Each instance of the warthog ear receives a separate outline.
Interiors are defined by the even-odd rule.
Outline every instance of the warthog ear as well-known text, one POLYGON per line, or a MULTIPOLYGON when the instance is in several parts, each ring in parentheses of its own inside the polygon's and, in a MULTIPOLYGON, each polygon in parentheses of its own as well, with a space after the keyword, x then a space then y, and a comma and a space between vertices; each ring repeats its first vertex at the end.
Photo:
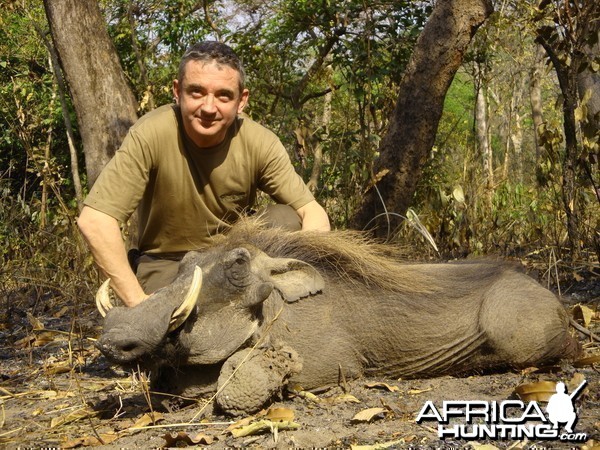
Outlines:
POLYGON ((268 270, 270 271, 270 280, 274 285, 282 294, 286 302, 290 303, 317 293, 323 291, 325 286, 323 278, 315 268, 308 263, 295 259, 269 258, 268 270))

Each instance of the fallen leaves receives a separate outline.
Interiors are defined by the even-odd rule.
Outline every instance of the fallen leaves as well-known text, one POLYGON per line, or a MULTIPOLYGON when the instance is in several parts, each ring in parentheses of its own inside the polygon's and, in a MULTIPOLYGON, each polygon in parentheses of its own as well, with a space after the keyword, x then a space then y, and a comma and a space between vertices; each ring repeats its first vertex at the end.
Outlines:
POLYGON ((288 421, 273 421, 266 419, 264 419, 236 429, 231 430, 231 434, 236 438, 259 434, 267 432, 274 434, 278 431, 287 430, 295 430, 300 428, 300 425, 294 422, 288 421))
POLYGON ((577 360, 573 362, 573 366, 577 368, 581 368, 594 365, 600 363, 600 355, 594 355, 592 356, 584 357, 577 360))
POLYGON ((578 321, 581 322, 584 327, 588 328, 594 318, 595 319, 596 315, 595 311, 584 305, 578 304, 573 307, 573 318, 578 321))
POLYGON ((248 417, 237 422, 228 427, 227 431, 237 438, 269 432, 275 435, 278 431, 289 430, 294 430, 300 428, 300 425, 294 422, 295 413, 292 409, 284 408, 270 408, 265 412, 260 413, 256 416, 248 417))
MULTIPOLYGON (((533 401, 540 402, 548 402, 552 395, 556 394, 556 381, 537 381, 539 382, 528 383, 520 385, 515 388, 515 392, 522 401, 527 402, 533 401)), ((571 380, 566 383, 569 393, 571 393, 580 386, 585 379, 584 375, 580 373, 575 373, 571 380)))
POLYGON ((376 418, 383 418, 388 411, 386 408, 380 407, 376 407, 374 408, 369 408, 361 411, 354 416, 351 421, 354 423, 359 423, 370 422, 376 418))
POLYGON ((110 444, 115 441, 120 437, 118 433, 113 432, 109 433, 100 433, 97 435, 88 436, 88 435, 73 439, 65 442, 61 444, 62 448, 69 449, 80 447, 92 447, 110 444))
POLYGON ((533 401, 542 402, 547 402, 552 395, 556 393, 556 382, 548 381, 540 381, 538 382, 523 384, 515 388, 516 393, 522 401, 527 402, 533 401))
POLYGON ((370 383, 365 383, 365 387, 370 388, 375 388, 382 389, 386 390, 390 392, 399 392, 399 390, 398 386, 391 385, 387 383, 381 382, 368 382, 370 383))
POLYGON ((198 433, 192 436, 185 432, 179 432, 174 434, 168 433, 163 436, 165 440, 166 447, 170 448, 173 447, 181 447, 184 445, 190 445, 194 446, 203 445, 210 445, 218 439, 203 432, 198 433))
POLYGON ((50 423, 50 428, 54 428, 73 422, 83 419, 92 417, 96 416, 99 412, 86 407, 81 407, 83 408, 76 409, 64 415, 57 417, 53 418, 50 423))
MULTIPOLYGON (((161 413, 154 412, 154 413, 143 414, 132 426, 121 431, 116 431, 90 434, 66 441, 61 444, 62 448, 68 449, 80 447, 90 447, 110 444, 124 436, 134 434, 142 430, 151 424, 154 424, 164 419, 161 413)), ((71 413, 72 416, 70 421, 96 416, 97 412, 86 409, 71 413)), ((62 417, 63 422, 59 424, 58 420, 55 426, 67 424, 65 420, 69 415, 62 417)))
POLYGON ((313 403, 325 406, 330 406, 339 404, 344 403, 360 403, 360 400, 354 396, 350 394, 346 393, 336 396, 326 397, 320 397, 308 391, 296 390, 292 391, 292 393, 297 396, 305 399, 313 403))

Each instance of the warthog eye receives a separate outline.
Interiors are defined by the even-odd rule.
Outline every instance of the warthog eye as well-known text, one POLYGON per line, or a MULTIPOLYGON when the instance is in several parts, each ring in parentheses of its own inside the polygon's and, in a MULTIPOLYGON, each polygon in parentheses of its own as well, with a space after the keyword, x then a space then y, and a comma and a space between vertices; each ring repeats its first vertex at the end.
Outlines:
POLYGON ((247 249, 243 248, 238 248, 231 251, 227 256, 224 262, 226 275, 229 281, 236 287, 244 287, 249 285, 251 281, 250 276, 251 276, 250 265, 250 255, 247 249))
POLYGON ((124 352, 128 353, 136 349, 137 347, 137 345, 133 343, 129 343, 131 344, 126 344, 121 347, 121 350, 124 352))

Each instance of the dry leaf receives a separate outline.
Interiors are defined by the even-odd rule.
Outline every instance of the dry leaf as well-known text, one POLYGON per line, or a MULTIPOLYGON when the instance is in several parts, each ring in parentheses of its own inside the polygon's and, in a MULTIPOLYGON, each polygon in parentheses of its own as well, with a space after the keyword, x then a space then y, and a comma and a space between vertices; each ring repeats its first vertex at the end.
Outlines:
POLYGON ((32 334, 25 337, 15 342, 14 346, 18 349, 26 348, 31 346, 36 347, 43 346, 55 340, 55 336, 54 333, 47 331, 43 331, 36 334, 32 334))
POLYGON ((67 362, 60 362, 62 363, 52 364, 45 367, 44 372, 48 375, 53 375, 70 372, 72 369, 71 365, 67 362))
POLYGON ((390 385, 386 383, 382 382, 370 382, 372 383, 367 383, 366 382, 365 387, 370 388, 376 388, 383 389, 387 390, 391 392, 398 392, 399 388, 396 386, 390 385))
POLYGON ((34 335, 30 335, 18 340, 13 344, 16 349, 19 349, 26 348, 30 346, 35 342, 36 336, 34 335))
POLYGON ((452 195, 457 202, 460 203, 465 203, 465 197, 464 192, 461 186, 459 185, 454 188, 452 195))
POLYGON ((582 323, 584 327, 588 328, 591 322, 594 318, 595 312, 590 308, 584 305, 578 304, 573 309, 573 315, 574 319, 582 323))
POLYGON ((547 402, 552 395, 556 393, 556 383, 551 381, 542 381, 533 383, 523 384, 514 389, 521 400, 528 402, 530 401, 547 402))
POLYGON ((42 322, 40 321, 36 318, 29 312, 27 312, 27 318, 29 322, 33 328, 33 330, 42 330, 45 328, 42 322))
POLYGON ((163 436, 166 442, 166 447, 170 448, 173 447, 182 447, 182 444, 193 445, 193 446, 202 445, 210 445, 217 439, 214 437, 201 432, 194 436, 190 436, 185 432, 179 432, 175 434, 168 433, 163 436))
POLYGON ((58 397, 59 396, 57 391, 53 390, 45 390, 41 391, 35 391, 31 392, 32 398, 41 399, 53 399, 58 397))
POLYGON ((127 429, 127 431, 139 431, 145 427, 149 425, 153 425, 160 421, 164 418, 163 414, 156 412, 151 413, 147 413, 142 416, 135 422, 133 426, 127 429))
POLYGON ((350 448, 352 450, 372 450, 383 449, 393 447, 401 448, 402 444, 406 444, 405 439, 400 439, 398 440, 390 441, 382 443, 378 443, 371 445, 351 445, 350 448))
POLYGON ((354 396, 350 394, 344 394, 337 396, 333 397, 329 397, 318 399, 320 404, 331 405, 335 405, 343 403, 361 403, 361 401, 354 396))
POLYGON ((375 175, 373 181, 375 185, 377 183, 387 175, 390 171, 389 169, 384 169, 380 171, 375 175))
POLYGON ((573 393, 575 389, 576 389, 585 381, 585 377, 583 374, 579 373, 575 373, 570 381, 566 383, 567 385, 568 391, 569 393, 573 393))
POLYGON ((320 401, 320 398, 314 394, 310 392, 306 391, 295 391, 294 394, 299 396, 300 397, 314 402, 317 403, 320 401))
POLYGON ((590 366, 595 364, 600 363, 600 355, 595 355, 587 357, 581 358, 573 362, 573 366, 577 368, 580 368, 590 366))
POLYGON ((230 432, 235 429, 243 427, 249 425, 255 418, 254 416, 250 416, 239 420, 230 425, 230 426, 225 430, 230 432))
POLYGON ((385 408, 377 407, 375 408, 371 408, 363 410, 358 413, 352 418, 352 422, 369 422, 378 417, 384 415, 387 411, 385 408))
POLYGON ((116 440, 121 436, 115 433, 100 433, 99 436, 101 440, 100 440, 95 436, 85 436, 78 438, 62 443, 61 448, 69 449, 79 447, 93 447, 102 445, 106 445, 110 444, 116 440))
POLYGON ((529 367, 522 370, 520 372, 521 375, 526 375, 537 372, 540 369, 537 367, 532 367, 529 367))
POLYGON ((71 308, 67 307, 68 306, 63 306, 57 313, 53 314, 53 317, 56 318, 60 318, 66 314, 66 313, 70 312, 71 308))
POLYGON ((432 388, 427 388, 429 389, 412 389, 407 391, 408 394, 411 395, 417 395, 426 392, 432 391, 432 388))
POLYGON ((80 420, 84 418, 92 417, 98 414, 98 411, 94 411, 86 408, 73 411, 65 415, 58 417, 53 418, 50 424, 50 428, 54 428, 58 426, 80 420))
POLYGON ((288 421, 290 422, 294 420, 295 414, 294 410, 287 408, 275 408, 273 407, 268 410, 265 416, 267 419, 275 422, 280 421, 288 421))
POLYGON ((498 447, 495 446, 491 444, 482 444, 475 442, 472 441, 467 444, 472 447, 473 447, 474 450, 498 450, 498 447))
POLYGON ((275 432, 278 430, 294 430, 300 428, 299 424, 289 421, 274 422, 269 420, 261 420, 236 429, 229 430, 235 438, 259 434, 266 432, 275 432))
POLYGON ((361 403, 361 401, 354 396, 350 394, 342 394, 342 395, 335 397, 333 397, 334 402, 337 403, 361 403))

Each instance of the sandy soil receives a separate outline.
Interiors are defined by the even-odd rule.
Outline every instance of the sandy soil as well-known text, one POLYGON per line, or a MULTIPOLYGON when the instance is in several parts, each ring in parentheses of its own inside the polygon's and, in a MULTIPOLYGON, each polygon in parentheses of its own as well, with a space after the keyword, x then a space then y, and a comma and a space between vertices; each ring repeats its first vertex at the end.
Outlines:
MULTIPOLYGON (((438 407, 445 400, 466 400, 501 401, 515 397, 515 389, 524 384, 542 381, 563 381, 572 385, 587 379, 587 389, 577 397, 578 421, 575 432, 587 434, 584 443, 532 440, 477 440, 470 443, 472 448, 591 448, 600 443, 600 343, 573 329, 585 347, 586 355, 597 355, 596 360, 576 367, 572 364, 526 371, 476 375, 463 378, 446 377, 430 379, 400 380, 366 379, 348 381, 345 385, 314 394, 300 393, 287 395, 260 416, 243 418, 236 424, 233 419, 214 414, 208 399, 199 399, 173 412, 153 412, 147 400, 148 390, 144 377, 111 367, 93 346, 93 340, 99 333, 100 321, 96 312, 88 308, 66 306, 57 300, 48 302, 43 311, 28 314, 34 306, 4 311, 0 323, 0 447, 55 447, 154 448, 193 445, 212 448, 239 447, 274 448, 306 447, 433 448, 463 448, 469 440, 439 439, 436 421, 416 423, 415 418, 429 399, 438 407), (249 436, 238 435, 250 431, 249 436)), ((575 303, 583 303, 593 314, 598 310, 600 299, 600 281, 596 278, 572 289, 564 298, 565 306, 577 317, 581 309, 573 309, 575 303)), ((600 336, 600 321, 597 316, 586 327, 600 336)))

